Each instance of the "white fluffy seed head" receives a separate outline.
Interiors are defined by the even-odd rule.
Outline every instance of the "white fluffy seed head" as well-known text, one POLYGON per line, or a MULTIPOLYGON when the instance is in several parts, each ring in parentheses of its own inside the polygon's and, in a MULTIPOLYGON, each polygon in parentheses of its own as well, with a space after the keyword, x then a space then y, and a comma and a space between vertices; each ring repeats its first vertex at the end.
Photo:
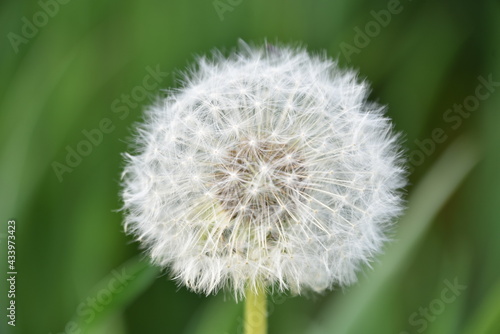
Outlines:
POLYGON ((351 71, 340 70, 335 62, 320 56, 312 56, 302 49, 275 46, 251 47, 242 43, 240 50, 226 57, 217 52, 210 58, 200 58, 196 69, 186 76, 184 86, 150 109, 136 137, 137 151, 132 155, 126 155, 127 162, 123 176, 123 196, 127 230, 146 246, 154 263, 170 269, 175 279, 198 292, 213 293, 224 287, 229 288, 237 298, 243 296, 246 287, 260 285, 298 293, 307 290, 322 291, 335 285, 347 285, 355 282, 358 269, 380 251, 391 223, 402 210, 400 189, 405 185, 404 169, 401 163, 401 152, 389 121, 383 114, 385 108, 367 101, 368 87, 351 71))

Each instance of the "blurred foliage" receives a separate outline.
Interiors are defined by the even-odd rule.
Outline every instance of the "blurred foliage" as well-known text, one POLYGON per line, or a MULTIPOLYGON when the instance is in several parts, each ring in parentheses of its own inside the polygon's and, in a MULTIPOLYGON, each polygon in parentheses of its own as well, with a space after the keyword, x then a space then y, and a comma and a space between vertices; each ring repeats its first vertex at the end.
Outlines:
POLYGON ((242 327, 242 305, 234 303, 229 295, 199 296, 179 287, 141 257, 140 246, 122 233, 119 192, 122 159, 133 124, 141 119, 142 110, 167 88, 178 86, 179 72, 193 61, 194 55, 205 54, 215 47, 230 51, 240 38, 249 42, 275 41, 305 44, 313 52, 325 51, 343 66, 359 69, 361 76, 373 84, 372 98, 389 106, 388 113, 404 136, 412 168, 408 190, 408 212, 395 229, 394 241, 372 269, 367 269, 355 287, 304 297, 271 296, 270 301, 270 333, 451 333, 481 334, 500 332, 500 210, 500 130, 500 93, 495 85, 470 113, 447 112, 456 105, 471 102, 482 79, 500 82, 500 5, 498 1, 410 1, 327 0, 267 1, 263 0, 137 1, 6 0, 0 3, 0 162, 0 210, 2 222, 0 233, 0 308, 2 312, 0 333, 239 333, 242 327), (17 219, 16 328, 6 325, 6 224, 9 219, 17 219), (456 281, 467 287, 448 303, 442 301, 444 288, 456 281), (153 89, 142 89, 144 78, 157 69, 167 74, 153 89), (57 163, 67 165, 68 151, 80 149, 88 153, 61 174, 57 163), (96 144, 83 147, 90 133, 96 144), (124 94, 133 96, 129 104, 123 103, 124 94), (106 129, 99 138, 94 129, 106 129), (429 308, 429 315, 421 315, 422 308, 429 308))

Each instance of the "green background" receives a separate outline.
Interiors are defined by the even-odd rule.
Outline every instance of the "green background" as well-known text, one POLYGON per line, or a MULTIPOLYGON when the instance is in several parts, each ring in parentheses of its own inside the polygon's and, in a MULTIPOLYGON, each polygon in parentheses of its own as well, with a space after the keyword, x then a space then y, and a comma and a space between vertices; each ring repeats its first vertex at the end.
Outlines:
POLYGON ((498 1, 402 1, 398 7, 392 1, 333 0, 286 1, 244 0, 198 1, 59 0, 26 1, 8 0, 0 3, 0 291, 0 333, 240 333, 242 326, 242 303, 236 304, 229 295, 199 296, 175 285, 166 274, 148 265, 136 243, 122 232, 119 191, 122 152, 126 151, 133 124, 141 119, 142 110, 160 95, 162 89, 179 86, 180 72, 198 56, 216 48, 231 50, 239 38, 252 42, 303 43, 312 52, 324 51, 343 66, 358 69, 361 76, 373 84, 372 99, 386 105, 397 130, 403 132, 412 172, 407 193, 408 211, 396 227, 394 240, 372 268, 360 273, 360 282, 352 287, 318 295, 296 297, 272 296, 269 307, 270 333, 445 333, 500 333, 500 130, 500 93, 497 86, 479 88, 482 98, 474 98, 481 79, 500 81, 500 5, 498 1), (7 325, 6 254, 7 220, 16 219, 16 328, 7 325), (68 150, 85 148, 86 132, 97 128, 109 118, 108 130, 75 165, 58 177, 53 166, 66 165, 68 150), (156 66, 168 75, 144 96, 143 80, 156 66), (447 110, 463 103, 472 103, 463 114, 447 110), (132 96, 130 106, 117 111, 124 94, 132 96), (448 286, 456 283, 466 288, 452 292, 448 286), (116 275, 124 281, 117 285, 116 275))

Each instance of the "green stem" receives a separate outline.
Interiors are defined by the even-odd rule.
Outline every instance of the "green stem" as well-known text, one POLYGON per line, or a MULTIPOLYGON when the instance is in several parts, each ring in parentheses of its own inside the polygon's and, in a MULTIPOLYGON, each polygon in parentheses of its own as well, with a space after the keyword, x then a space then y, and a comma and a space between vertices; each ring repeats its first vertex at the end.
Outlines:
POLYGON ((245 334, 267 334, 267 298, 265 290, 261 287, 257 287, 257 289, 248 286, 246 293, 245 316, 244 322, 245 334))

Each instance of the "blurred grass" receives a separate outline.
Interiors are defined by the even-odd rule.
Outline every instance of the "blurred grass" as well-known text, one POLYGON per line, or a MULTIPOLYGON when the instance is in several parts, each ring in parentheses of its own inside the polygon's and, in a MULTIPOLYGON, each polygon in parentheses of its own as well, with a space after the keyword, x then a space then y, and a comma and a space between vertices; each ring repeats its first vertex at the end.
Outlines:
MULTIPOLYGON (((113 101, 142 83, 147 67, 158 66, 170 75, 160 84, 160 89, 176 86, 179 71, 192 62, 194 54, 206 53, 215 47, 231 49, 239 39, 258 42, 264 39, 305 43, 313 52, 325 50, 343 66, 358 68, 362 77, 373 83, 372 98, 388 106, 397 130, 404 133, 409 154, 418 149, 414 141, 429 138, 434 128, 442 128, 448 137, 410 176, 409 204, 418 196, 427 210, 411 208, 399 227, 403 237, 397 239, 373 271, 368 270, 356 287, 319 296, 288 298, 271 303, 270 329, 272 333, 343 333, 375 332, 380 333, 416 332, 420 328, 409 323, 409 316, 440 296, 444 280, 456 277, 468 288, 426 327, 425 333, 500 333, 498 293, 500 270, 498 263, 500 228, 500 176, 500 131, 500 93, 496 91, 455 130, 443 120, 443 113, 475 92, 479 75, 500 82, 500 6, 498 1, 402 1, 403 10, 349 61, 341 54, 341 42, 353 44, 356 26, 361 28, 373 18, 371 12, 387 8, 387 1, 352 0, 242 1, 220 19, 211 1, 71 1, 59 7, 58 13, 15 53, 6 35, 11 32, 21 34, 23 15, 30 19, 41 9, 39 2, 6 0, 0 3, 0 99, 0 210, 2 222, 14 217, 17 221, 17 325, 15 329, 0 321, 0 333, 61 333, 78 312, 78 306, 99 291, 112 278, 112 272, 141 251, 122 231, 119 195, 119 177, 122 166, 120 153, 125 151, 132 124, 141 118, 141 111, 160 93, 159 89, 130 109, 124 120, 111 110, 113 101), (71 173, 64 174, 60 183, 50 164, 54 161, 64 163, 67 146, 74 147, 85 138, 81 131, 95 129, 103 118, 109 118, 115 127, 71 173), (466 174, 472 160, 465 159, 470 151, 464 145, 455 163, 441 170, 439 163, 459 137, 476 138, 484 159, 470 174, 466 174), (463 182, 445 191, 444 184, 455 175, 468 175, 463 182), (372 278, 388 275, 390 280, 372 278)), ((146 265, 137 263, 129 267, 138 277, 85 328, 87 333, 236 333, 241 326, 241 307, 223 294, 206 298, 187 291, 146 265)), ((6 227, 0 231, 0 259, 6 258, 4 243, 6 227)), ((0 309, 5 310, 6 293, 4 283, 0 287, 0 309)), ((0 271, 6 273, 5 260, 0 260, 0 271)))

